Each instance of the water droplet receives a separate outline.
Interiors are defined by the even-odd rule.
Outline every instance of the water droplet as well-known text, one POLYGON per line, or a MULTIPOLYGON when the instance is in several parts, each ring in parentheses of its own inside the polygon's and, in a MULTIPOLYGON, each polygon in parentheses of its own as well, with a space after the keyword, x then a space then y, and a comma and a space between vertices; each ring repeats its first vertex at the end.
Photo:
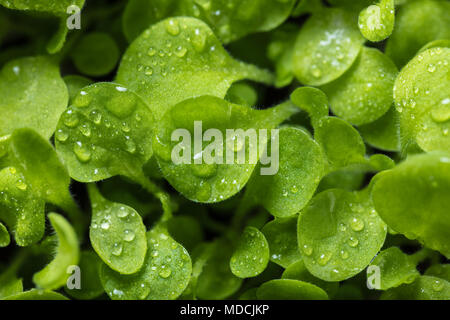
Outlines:
POLYGON ((97 125, 101 123, 102 116, 100 112, 97 110, 92 110, 89 115, 89 118, 97 125))
POLYGON ((73 150, 75 154, 79 161, 84 162, 88 162, 91 158, 91 151, 87 148, 80 142, 79 141, 74 144, 74 148, 73 150))
POLYGON ((303 253, 307 256, 310 256, 313 252, 313 248, 305 244, 306 245, 303 245, 302 249, 303 253))
POLYGON ((180 32, 180 30, 179 26, 178 21, 171 19, 166 22, 166 30, 169 34, 173 36, 177 36, 180 32))
POLYGON ((344 250, 341 250, 340 253, 341 258, 343 259, 347 259, 349 256, 348 252, 344 250))
POLYGON ((439 280, 435 280, 432 285, 433 290, 438 292, 443 290, 441 289, 443 289, 445 285, 443 281, 439 280))
POLYGON ((199 30, 201 29, 195 29, 193 38, 192 38, 191 42, 194 48, 197 52, 200 52, 204 50, 206 42, 206 35, 199 30))
POLYGON ((100 225, 100 227, 104 230, 108 230, 110 228, 110 224, 108 220, 107 221, 106 219, 102 221, 100 225))
POLYGON ((145 69, 145 75, 151 76, 153 74, 153 70, 150 66, 146 66, 145 69))
POLYGON ((24 191, 27 189, 27 185, 22 181, 24 180, 19 179, 16 184, 16 187, 21 190, 24 191))
POLYGON ((205 164, 195 164, 191 166, 194 174, 195 175, 199 177, 206 178, 213 176, 216 173, 217 169, 217 164, 209 164, 203 163, 205 164))
POLYGON ((446 98, 441 101, 440 104, 433 108, 431 112, 431 118, 436 122, 440 123, 448 121, 450 118, 450 98, 446 98))
POLYGON ((58 129, 55 134, 56 139, 61 142, 63 142, 67 141, 67 140, 69 136, 69 134, 63 130, 62 129, 58 129))
POLYGON ((123 249, 123 245, 119 243, 115 243, 111 252, 112 252, 112 254, 116 256, 120 256, 122 253, 123 249))
POLYGON ((360 231, 364 229, 364 221, 358 218, 355 217, 351 219, 350 224, 351 228, 355 231, 360 231))
POLYGON ((77 107, 82 108, 86 107, 90 104, 91 100, 91 96, 86 92, 85 91, 81 91, 75 98, 73 104, 77 107))
POLYGON ((171 274, 171 269, 164 266, 162 266, 160 271, 159 274, 162 278, 168 278, 171 274))
POLYGON ((317 262, 320 266, 324 266, 328 263, 331 258, 331 254, 329 253, 323 253, 318 257, 317 262))
POLYGON ((155 49, 152 47, 150 47, 147 53, 149 55, 147 56, 153 57, 156 53, 156 49, 155 49))
POLYGON ((91 130, 89 125, 88 124, 84 124, 79 127, 80 132, 85 136, 88 137, 91 135, 91 130))
POLYGON ((181 46, 180 46, 176 49, 175 53, 177 56, 181 58, 185 56, 187 52, 187 49, 181 46))
POLYGON ((358 246, 359 242, 358 239, 354 238, 355 237, 350 237, 347 242, 350 247, 354 247, 358 246))
POLYGON ((428 72, 432 73, 436 70, 436 66, 433 64, 429 64, 427 69, 428 71, 428 72))
POLYGON ((291 188, 291 192, 293 193, 297 193, 298 191, 298 187, 295 185, 294 184, 291 188))
POLYGON ((121 206, 117 212, 117 216, 120 218, 126 218, 129 214, 129 212, 126 207, 121 206))
POLYGON ((341 232, 345 232, 347 229, 346 225, 342 223, 339 224, 339 229, 341 232))
POLYGON ((79 121, 78 117, 75 112, 71 109, 70 109, 66 111, 63 116, 63 121, 66 126, 72 128, 78 125, 79 121))
POLYGON ((212 189, 211 185, 207 182, 203 181, 201 181, 197 191, 196 194, 196 198, 200 201, 205 202, 209 200, 211 196, 212 189))
POLYGON ((130 242, 134 240, 135 239, 135 235, 134 231, 130 230, 125 230, 124 232, 125 236, 124 234, 124 240, 128 242, 130 242))

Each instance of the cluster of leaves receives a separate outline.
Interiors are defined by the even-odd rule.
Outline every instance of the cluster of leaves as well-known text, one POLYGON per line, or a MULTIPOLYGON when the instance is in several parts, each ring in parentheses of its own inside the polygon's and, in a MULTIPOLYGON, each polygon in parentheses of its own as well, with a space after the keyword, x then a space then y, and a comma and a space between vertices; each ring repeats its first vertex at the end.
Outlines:
MULTIPOLYGON (((450 84, 450 2, 441 0, 359 0, 136 0, 122 1, 0 0, 0 299, 226 299, 450 299, 450 84), (183 128, 194 134, 194 121, 202 121, 203 129, 279 129, 278 133, 259 137, 262 149, 279 153, 279 169, 275 175, 263 175, 264 158, 253 164, 175 164, 171 159, 173 130, 183 128), (81 7, 82 30, 69 31, 65 23, 69 5, 81 7), (368 290, 365 269, 379 271, 378 290, 368 290), (81 270, 81 288, 72 286, 77 270, 81 270)), ((223 151, 238 152, 251 143, 223 140, 223 151)))

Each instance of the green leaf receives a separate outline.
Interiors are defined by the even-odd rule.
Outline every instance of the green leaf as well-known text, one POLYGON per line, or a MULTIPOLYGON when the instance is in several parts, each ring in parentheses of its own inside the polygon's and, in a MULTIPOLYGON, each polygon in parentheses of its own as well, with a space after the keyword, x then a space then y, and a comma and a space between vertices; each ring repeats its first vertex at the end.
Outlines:
POLYGON ((356 21, 356 17, 350 13, 341 9, 331 8, 327 8, 312 15, 306 22, 301 29, 296 41, 294 52, 294 72, 298 80, 305 85, 322 85, 330 82, 341 76, 345 71, 349 69, 357 57, 364 41, 357 27, 356 21))
POLYGON ((450 3, 446 1, 418 0, 420 1, 408 1, 405 5, 400 8, 396 17, 396 25, 392 34, 387 42, 386 49, 386 53, 394 62, 399 68, 403 67, 416 53, 421 47, 430 42, 437 39, 450 39, 450 16, 445 13, 450 11, 450 3))
POLYGON ((219 98, 208 95, 184 101, 172 107, 159 122, 157 133, 154 139, 153 147, 164 176, 175 189, 190 200, 205 203, 219 202, 232 196, 241 190, 247 182, 255 167, 260 154, 265 145, 271 129, 298 110, 288 103, 276 107, 264 110, 256 110, 229 103, 219 98), (214 143, 202 142, 203 133, 210 129, 215 129, 214 143), (184 136, 178 137, 178 141, 172 141, 172 134, 176 129, 183 130, 184 136), (239 130, 243 131, 242 139, 233 134, 227 134, 227 130, 239 130), (260 134, 259 129, 268 129, 266 137, 260 134), (257 138, 257 142, 250 138, 252 132, 257 138), (233 163, 227 160, 228 155, 233 157, 233 163), (200 138, 196 131, 202 130, 200 138), (180 158, 175 162, 171 160, 175 157, 180 158), (196 127, 200 123, 202 128, 196 127), (202 163, 194 163, 200 160, 202 163))
POLYGON ((80 182, 94 182, 117 175, 122 175, 130 177, 142 176, 142 167, 152 155, 151 139, 153 131, 153 119, 152 114, 145 103, 135 94, 123 87, 110 83, 98 83, 85 88, 78 94, 73 103, 62 116, 58 124, 56 136, 56 147, 68 168, 71 177, 80 182))
POLYGON ((437 277, 443 279, 447 281, 450 281, 450 264, 435 264, 430 267, 426 270, 425 275, 437 277))
POLYGON ((70 178, 66 169, 59 158, 53 146, 32 129, 16 129, 11 136, 9 148, 10 150, 9 155, 11 163, 23 174, 28 184, 30 184, 34 192, 41 198, 66 210, 71 216, 73 223, 79 224, 83 224, 83 218, 69 191, 70 178))
POLYGON ((417 52, 420 53, 429 49, 439 47, 445 47, 449 48, 450 46, 450 39, 437 39, 439 40, 434 40, 424 45, 424 46, 417 52))
POLYGON ((6 227, 0 222, 0 248, 3 247, 7 247, 10 243, 10 236, 8 231, 6 227))
POLYGON ((223 98, 233 82, 244 79, 248 79, 269 84, 273 81, 271 74, 254 66, 235 60, 229 56, 211 30, 204 22, 193 18, 178 17, 165 20, 154 25, 145 31, 129 46, 122 59, 117 76, 116 81, 123 84, 138 94, 147 102, 154 113, 156 119, 160 119, 168 108, 186 99, 203 95, 213 95, 223 98))
POLYGON ((300 0, 297 4, 292 13, 292 16, 297 17, 306 14, 310 13, 314 13, 321 10, 323 8, 323 4, 321 0, 300 0))
POLYGON ((450 258, 450 244, 448 240, 450 236, 449 232, 450 228, 449 210, 446 202, 450 191, 450 156, 445 153, 431 153, 416 156, 412 156, 391 170, 379 174, 373 183, 372 196, 376 210, 384 221, 394 230, 405 235, 410 239, 418 239, 428 247, 438 251, 450 258))
POLYGON ((50 54, 54 54, 60 51, 63 47, 66 41, 67 36, 69 31, 67 25, 67 18, 65 17, 61 17, 63 18, 60 18, 58 29, 50 39, 46 47, 48 53, 50 54))
POLYGON ((112 269, 122 274, 133 274, 140 270, 144 263, 147 250, 146 228, 139 214, 131 207, 118 203, 111 202, 105 199, 98 191, 94 184, 89 184, 88 189, 92 205, 92 217, 90 229, 90 238, 92 246, 103 261, 112 269))
POLYGON ((364 181, 365 172, 361 170, 355 170, 352 168, 348 169, 343 169, 331 172, 326 175, 321 181, 318 187, 316 192, 318 193, 323 191, 329 189, 337 188, 349 191, 355 191, 361 189, 364 181))
POLYGON ((69 6, 75 5, 81 8, 83 7, 85 0, 35 0, 31 1, 27 0, 13 0, 15 1, 7 0, 0 0, 0 5, 1 5, 10 9, 19 10, 27 10, 44 12, 48 12, 52 13, 56 15, 65 15, 69 6))
POLYGON ((64 82, 65 82, 68 89, 69 95, 69 103, 72 104, 75 98, 83 88, 93 83, 92 80, 89 79, 85 77, 77 75, 68 75, 63 77, 64 82))
POLYGON ((318 287, 312 284, 305 282, 297 280, 287 279, 276 279, 263 283, 257 290, 256 295, 259 300, 328 300, 328 297, 325 291, 318 287))
POLYGON ((104 289, 110 297, 115 300, 161 300, 176 299, 185 289, 189 282, 192 270, 192 265, 190 257, 186 250, 169 236, 166 230, 160 226, 156 226, 147 233, 148 249, 144 265, 140 271, 132 275, 121 275, 115 272, 104 265, 100 272, 100 276, 104 289))
POLYGON ((265 270, 269 261, 269 246, 263 233, 254 227, 246 227, 241 236, 234 252, 230 260, 230 268, 233 274, 240 278, 248 278, 257 276, 265 270))
POLYGON ((181 16, 188 16, 198 18, 209 24, 214 31, 225 44, 243 37, 248 34, 257 32, 268 31, 280 25, 289 15, 294 5, 295 0, 213 0, 135 0, 129 1, 124 13, 123 20, 124 32, 128 39, 132 40, 148 26, 168 17, 181 16))
POLYGON ((28 58, 23 58, 11 61, 6 64, 1 71, 0 78, 0 95, 2 98, 0 102, 0 136, 6 135, 12 133, 14 129, 27 127, 34 129, 44 137, 49 139, 54 132, 60 115, 67 106, 68 98, 68 94, 66 86, 60 76, 58 66, 45 57, 32 57, 28 58))
POLYGON ((358 25, 361 32, 365 38, 373 42, 381 41, 385 39, 390 36, 394 28, 395 16, 394 4, 394 0, 378 0, 380 1, 376 4, 371 5, 360 12, 358 21, 358 25))
POLYGON ((285 270, 282 275, 282 279, 289 279, 298 280, 310 283, 324 290, 328 295, 331 299, 337 292, 339 287, 339 282, 327 282, 313 276, 306 268, 303 261, 299 260, 289 265, 285 270))
POLYGON ((248 189, 248 193, 252 195, 257 203, 261 203, 271 214, 277 217, 288 217, 296 214, 306 205, 313 195, 324 173, 325 158, 319 145, 304 130, 290 127, 280 128, 279 135, 279 169, 277 173, 273 175, 262 175, 256 174, 249 184, 248 189))
POLYGON ((238 82, 233 84, 227 92, 225 99, 226 100, 232 103, 241 105, 249 107, 253 107, 257 104, 258 94, 255 88, 248 83, 244 82, 238 82))
POLYGON ((329 115, 328 99, 324 92, 319 89, 311 87, 300 87, 295 90, 290 96, 291 101, 297 106, 308 113, 311 119, 313 126, 317 126, 319 120, 329 115))
POLYGON ((381 297, 382 300, 450 300, 450 282, 435 277, 427 276, 420 276, 414 282, 410 284, 406 284, 396 288, 391 289, 385 292, 381 297))
POLYGON ((79 246, 77 237, 75 231, 65 218, 58 214, 54 213, 50 213, 48 216, 49 220, 57 235, 58 239, 58 245, 54 259, 42 270, 34 274, 33 278, 33 282, 40 288, 51 290, 60 288, 65 285, 69 275, 67 272, 67 268, 73 265, 77 265, 79 260, 79 246))
POLYGON ((15 295, 20 293, 23 292, 23 286, 22 279, 18 279, 15 274, 15 270, 8 269, 1 274, 0 275, 0 300, 5 298, 9 296, 15 295))
POLYGON ((287 218, 277 218, 269 222, 263 227, 262 232, 266 238, 270 249, 270 260, 275 263, 285 268, 297 261, 301 259, 300 251, 299 251, 297 239, 297 217, 291 217, 287 218))
POLYGON ((405 147, 415 141, 424 150, 428 152, 435 150, 450 150, 450 137, 449 133, 450 127, 450 79, 448 76, 449 72, 450 48, 444 48, 438 47, 429 49, 419 54, 410 61, 401 71, 396 80, 394 88, 395 107, 400 114, 400 127, 402 138, 402 145, 405 147))
POLYGON ((338 116, 355 125, 361 125, 373 122, 378 119, 388 111, 393 102, 393 96, 392 92, 397 71, 396 67, 389 58, 380 51, 372 48, 363 47, 362 51, 350 69, 342 76, 335 81, 323 86, 322 89, 328 96, 333 113, 338 116))
POLYGON ((398 120, 399 114, 393 106, 384 115, 375 121, 371 123, 358 127, 359 132, 367 143, 372 146, 379 149, 387 151, 400 151, 400 132, 398 123, 399 119, 398 120))
POLYGON ((100 268, 102 264, 99 258, 96 253, 90 250, 85 250, 81 252, 79 264, 80 271, 80 282, 81 288, 79 289, 75 288, 70 290, 66 285, 64 288, 65 292, 70 296, 77 299, 84 300, 89 300, 94 299, 98 297, 104 293, 104 290, 100 280, 99 275, 100 268))
POLYGON ((322 146, 330 165, 330 170, 335 170, 352 164, 365 162, 365 145, 358 131, 347 122, 339 118, 333 117, 324 117, 315 128, 315 132, 314 136, 316 141, 322 146))
POLYGON ((16 243, 20 246, 28 246, 40 240, 43 236, 45 227, 44 202, 32 191, 31 187, 26 181, 24 176, 13 167, 8 167, 0 170, 0 219, 4 221, 14 236, 16 243))
POLYGON ((356 192, 350 192, 338 189, 330 189, 315 196, 307 207, 299 214, 298 227, 298 240, 306 268, 315 276, 326 281, 340 281, 350 278, 362 271, 371 261, 383 245, 387 232, 387 228, 374 209, 367 190, 356 192))
POLYGON ((68 300, 68 298, 61 294, 53 291, 48 290, 34 289, 30 289, 32 290, 22 292, 14 295, 9 296, 4 300, 68 300))
POLYGON ((405 254, 397 247, 391 247, 380 252, 369 265, 378 267, 380 271, 379 275, 380 283, 380 287, 376 289, 386 290, 407 283, 413 282, 420 274, 416 268, 415 261, 409 256, 405 254))
POLYGON ((119 48, 114 39, 109 34, 100 32, 93 32, 84 35, 74 47, 71 56, 76 68, 82 73, 89 76, 93 76, 97 77, 109 74, 116 66, 120 57, 119 48))
POLYGON ((224 239, 219 239, 212 243, 212 254, 207 258, 207 262, 203 266, 202 271, 198 278, 196 291, 198 298, 203 299, 219 300, 227 298, 234 294, 240 287, 242 283, 242 279, 237 277, 231 272, 230 265, 230 259, 233 253, 233 248, 230 242, 224 239))

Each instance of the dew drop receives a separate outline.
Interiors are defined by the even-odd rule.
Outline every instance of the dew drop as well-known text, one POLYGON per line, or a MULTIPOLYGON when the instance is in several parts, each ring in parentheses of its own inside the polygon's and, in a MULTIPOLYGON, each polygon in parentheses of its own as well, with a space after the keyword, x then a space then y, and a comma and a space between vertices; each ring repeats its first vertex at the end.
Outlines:
POLYGON ((356 231, 360 231, 364 229, 364 221, 363 221, 360 219, 355 217, 353 218, 352 218, 350 222, 350 227, 351 225, 352 230, 356 231))
POLYGON ((67 141, 68 137, 69 137, 68 133, 61 129, 58 129, 55 134, 56 139, 61 142, 63 142, 67 141))
POLYGON ((72 109, 70 109, 66 111, 63 116, 63 121, 66 126, 72 128, 77 126, 79 122, 78 116, 74 112, 72 109))
POLYGON ((73 150, 75 154, 79 161, 83 162, 87 162, 90 161, 91 157, 91 151, 87 148, 80 142, 79 141, 75 143, 74 148, 73 150))
POLYGON ((320 266, 325 266, 329 261, 331 257, 331 254, 329 253, 323 253, 318 257, 317 262, 320 266))
POLYGON ((112 254, 116 256, 120 256, 122 253, 123 249, 123 245, 119 243, 115 243, 111 252, 112 252, 112 254))
POLYGON ((303 245, 302 249, 303 253, 307 256, 310 256, 313 252, 313 248, 312 248, 309 246, 305 244, 306 245, 303 245))
POLYGON ((167 21, 166 26, 166 30, 169 34, 173 36, 177 36, 180 32, 180 30, 179 26, 178 21, 171 19, 167 21))
POLYGON ((168 278, 171 274, 172 273, 170 268, 165 268, 167 267, 162 266, 160 271, 159 274, 162 278, 168 278))
POLYGON ((130 230, 125 230, 124 232, 125 236, 124 234, 124 240, 128 242, 130 242, 134 240, 135 239, 135 235, 134 231, 130 230))
POLYGON ((354 247, 358 246, 359 242, 358 239, 354 238, 355 237, 350 237, 347 242, 350 247, 354 247))
POLYGON ((102 116, 100 112, 97 110, 92 110, 89 115, 89 118, 97 125, 101 123, 102 116))

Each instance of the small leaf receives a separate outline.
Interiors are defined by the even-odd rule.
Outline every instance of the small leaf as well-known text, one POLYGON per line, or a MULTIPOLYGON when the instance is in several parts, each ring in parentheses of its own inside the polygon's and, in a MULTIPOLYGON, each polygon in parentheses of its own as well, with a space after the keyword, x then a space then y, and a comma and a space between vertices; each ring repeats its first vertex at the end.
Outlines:
POLYGON ((445 153, 430 153, 411 157, 391 170, 380 173, 373 182, 372 195, 375 207, 381 218, 394 230, 405 235, 410 239, 418 239, 428 247, 438 251, 450 258, 450 248, 449 237, 450 223, 447 201, 450 190, 450 156, 445 153))
POLYGON ((12 1, 8 0, 0 0, 0 4, 10 9, 19 10, 28 10, 35 11, 48 12, 52 13, 56 15, 65 15, 69 6, 75 5, 81 8, 83 7, 85 0, 35 0, 31 1, 27 0, 16 0, 12 1))
POLYGON ((326 93, 329 98, 331 108, 334 114, 355 125, 360 125, 370 123, 378 119, 388 111, 393 102, 393 97, 392 92, 397 71, 396 67, 389 58, 385 56, 382 52, 376 49, 363 47, 362 51, 350 69, 342 76, 337 80, 322 87, 322 90, 326 93))
POLYGON ((392 32, 394 28, 395 15, 394 4, 394 0, 380 0, 379 3, 371 5, 360 12, 359 16, 358 25, 361 32, 365 38, 373 42, 381 41, 387 38, 392 32))
POLYGON ((120 57, 120 54, 118 46, 114 40, 109 34, 100 32, 93 32, 84 35, 74 47, 71 54, 72 59, 77 69, 82 73, 89 76, 94 76, 96 77, 106 75, 114 69, 120 57))
POLYGON ((67 272, 67 268, 73 265, 77 265, 79 260, 79 246, 77 237, 75 231, 65 218, 55 213, 50 213, 48 216, 50 223, 55 230, 58 238, 58 246, 56 255, 52 261, 42 270, 34 274, 33 281, 39 288, 48 289, 48 290, 57 289, 65 285, 69 275, 67 272))
POLYGON ((93 184, 89 184, 88 189, 92 205, 92 219, 90 229, 90 238, 92 246, 99 256, 110 268, 122 274, 133 274, 140 270, 144 263, 147 249, 146 229, 139 214, 131 207, 118 203, 114 203, 104 199, 93 184))
POLYGON ((299 214, 298 227, 298 239, 300 248, 306 268, 315 276, 326 281, 339 281, 347 279, 361 272, 371 261, 383 245, 387 232, 387 228, 374 209, 367 190, 356 192, 350 192, 338 189, 330 189, 315 196, 307 207, 299 214))
POLYGON ((276 279, 263 283, 257 290, 256 295, 259 300, 328 300, 328 297, 325 291, 318 287, 312 284, 305 282, 297 280, 285 279, 276 279))
POLYGON ((263 227, 262 232, 266 238, 270 249, 270 260, 275 263, 285 268, 297 261, 301 259, 300 251, 299 251, 297 239, 297 217, 292 217, 288 218, 277 218, 269 222, 263 227))
POLYGON ((443 151, 450 150, 450 137, 449 133, 450 129, 450 80, 448 77, 449 72, 450 48, 444 48, 439 47, 429 49, 419 54, 410 61, 402 70, 395 81, 394 92, 395 106, 400 115, 400 130, 402 138, 402 144, 404 148, 415 141, 424 151, 443 150, 443 151))
POLYGON ((28 246, 40 240, 43 236, 45 227, 44 202, 34 193, 22 174, 18 172, 16 168, 12 167, 8 167, 0 170, 0 219, 4 221, 11 231, 14 236, 15 240, 19 246, 28 246))
MULTIPOLYGON (((324 173, 325 158, 320 147, 312 138, 308 133, 300 129, 290 127, 280 128, 279 135, 279 169, 274 175, 261 175, 257 172, 249 183, 247 191, 254 198, 256 202, 261 204, 273 215, 277 217, 288 217, 296 214, 306 205, 313 195, 324 173)), ((274 145, 272 142, 272 149, 274 145)))
POLYGON ((380 252, 371 263, 370 266, 377 266, 380 271, 380 287, 375 289, 386 290, 403 284, 413 282, 420 274, 416 268, 416 265, 411 258, 396 247, 392 247, 380 252))
POLYGON ((110 297, 115 300, 161 300, 176 299, 185 289, 189 282, 192 270, 192 265, 190 257, 186 250, 169 236, 166 230, 160 226, 156 226, 147 233, 148 249, 144 265, 140 271, 132 275, 121 275, 115 272, 104 265, 101 271, 100 276, 104 289, 110 297))
POLYGON ((0 222, 0 248, 8 246, 10 243, 10 236, 8 231, 6 227, 0 222))
POLYGON ((384 293, 381 297, 382 300, 450 300, 450 282, 442 279, 430 276, 419 276, 414 282, 410 284, 406 284, 389 290, 384 293))
POLYGON ((254 66, 232 59, 207 25, 201 21, 193 18, 178 17, 165 20, 154 25, 142 33, 129 47, 124 55, 118 71, 116 81, 123 84, 141 96, 148 104, 155 115, 155 119, 160 119, 168 108, 186 99, 203 95, 212 95, 223 98, 233 82, 244 79, 248 79, 270 84, 272 80, 271 74, 254 66))
POLYGON ((71 177, 80 182, 94 182, 117 175, 132 177, 141 176, 142 167, 152 155, 151 139, 153 130, 153 117, 147 106, 137 95, 118 85, 110 83, 97 83, 83 89, 74 100, 73 105, 68 108, 59 121, 56 136, 56 149, 63 159, 67 166, 71 177))
POLYGON ((319 120, 329 115, 328 99, 324 92, 319 89, 311 87, 300 87, 293 92, 290 97, 291 101, 297 106, 308 113, 314 126, 318 124, 319 120))
POLYGON ((34 129, 44 137, 49 138, 53 135, 60 115, 67 106, 68 96, 67 89, 59 73, 58 66, 45 57, 31 57, 29 58, 23 58, 11 61, 6 64, 1 71, 0 78, 0 95, 2 98, 0 102, 0 136, 6 135, 12 133, 14 129, 27 127, 34 129))
POLYGON ((269 247, 266 239, 263 233, 262 233, 257 229, 253 227, 246 227, 232 256, 230 262, 230 268, 234 275, 240 278, 244 278, 255 277, 264 271, 269 261, 269 247))
POLYGON ((364 41, 356 25, 356 17, 352 14, 344 10, 335 8, 326 8, 312 15, 302 27, 296 41, 294 52, 294 72, 298 80, 305 85, 322 85, 330 82, 341 76, 345 71, 349 69, 357 57, 364 41))

